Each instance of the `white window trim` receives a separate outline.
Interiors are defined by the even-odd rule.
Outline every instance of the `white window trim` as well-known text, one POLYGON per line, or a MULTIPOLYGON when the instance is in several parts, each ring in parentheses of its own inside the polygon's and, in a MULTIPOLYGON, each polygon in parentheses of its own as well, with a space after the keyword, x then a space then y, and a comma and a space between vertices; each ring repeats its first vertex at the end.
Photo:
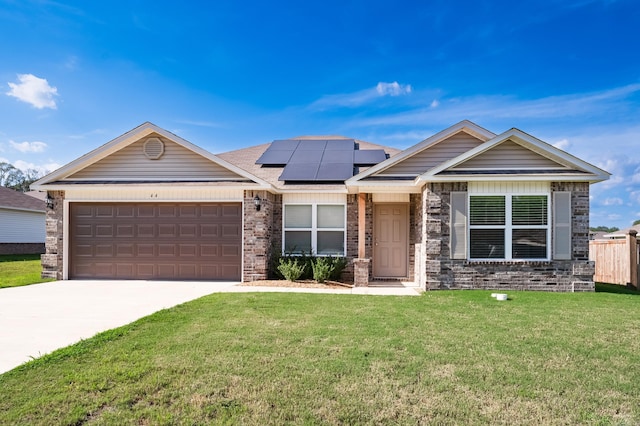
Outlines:
POLYGON ((345 257, 347 249, 347 207, 346 203, 314 202, 315 203, 296 202, 291 203, 283 203, 282 208, 282 255, 286 255, 285 246, 286 248, 286 231, 311 231, 311 247, 312 253, 307 254, 319 257, 323 257, 338 256, 345 257), (317 254, 317 238, 318 232, 323 232, 326 231, 338 231, 343 233, 343 254, 317 254), (291 205, 311 206, 312 217, 311 228, 286 228, 286 206, 293 206, 291 205), (332 206, 343 206, 343 228, 318 228, 317 223, 317 216, 318 206, 332 206))
POLYGON ((552 242, 551 238, 552 222, 551 197, 550 193, 530 192, 502 193, 504 194, 490 193, 468 193, 467 203, 469 219, 467 229, 467 247, 468 259, 471 261, 509 261, 520 262, 543 261, 551 261, 552 242), (512 198, 516 196, 545 196, 547 199, 547 225, 512 225, 512 198), (505 225, 471 225, 471 197, 475 196, 501 196, 505 197, 505 225), (546 229, 546 258, 512 258, 512 233, 514 229, 546 229), (505 258, 471 258, 471 229, 505 229, 504 243, 505 249, 505 258))

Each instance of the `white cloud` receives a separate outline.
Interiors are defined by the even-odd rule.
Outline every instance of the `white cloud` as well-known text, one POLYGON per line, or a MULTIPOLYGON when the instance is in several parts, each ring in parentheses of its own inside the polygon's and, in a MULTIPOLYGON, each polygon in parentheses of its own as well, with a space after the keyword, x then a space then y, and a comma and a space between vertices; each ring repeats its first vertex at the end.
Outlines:
POLYGON ((56 87, 50 86, 47 80, 37 77, 32 74, 18 74, 18 79, 21 83, 8 83, 11 90, 5 94, 12 96, 39 109, 47 108, 56 109, 57 107, 54 97, 58 95, 56 87))
POLYGON ((379 98, 388 96, 395 97, 402 95, 409 95, 413 90, 410 84, 404 85, 394 81, 393 83, 380 82, 373 88, 366 89, 350 93, 326 95, 309 105, 311 109, 322 110, 338 107, 342 107, 355 108, 370 103, 379 98))
POLYGON ((36 141, 32 142, 25 141, 20 143, 10 140, 9 142, 13 148, 21 152, 25 153, 30 152, 36 153, 43 152, 47 148, 47 144, 43 142, 36 141))
POLYGON ((567 139, 563 139, 551 145, 559 149, 564 150, 568 149, 571 145, 571 144, 567 139))
POLYGON ((43 174, 47 174, 61 167, 62 165, 55 162, 51 162, 42 164, 38 164, 27 162, 22 160, 18 160, 13 162, 13 166, 23 171, 31 170, 35 170, 43 174))
POLYGON ((408 94, 412 93, 412 89, 411 85, 402 85, 395 81, 391 83, 381 82, 377 83, 376 89, 377 93, 382 96, 390 95, 391 96, 396 96, 408 94))
POLYGON ((433 108, 437 108, 440 104, 440 102, 436 99, 435 99, 431 102, 430 107, 433 108))
POLYGON ((534 99, 518 99, 512 96, 494 95, 485 96, 481 95, 477 96, 439 99, 439 108, 433 109, 431 105, 425 103, 416 107, 411 107, 399 113, 371 117, 360 120, 354 124, 358 126, 367 127, 373 125, 403 125, 414 126, 427 122, 434 123, 452 124, 452 117, 458 117, 475 120, 507 121, 512 124, 516 119, 522 120, 526 119, 547 120, 563 118, 580 118, 591 115, 600 117, 612 111, 619 112, 626 99, 640 92, 640 84, 631 84, 625 86, 597 92, 570 94, 534 99))
POLYGON ((611 198, 607 198, 601 203, 606 206, 621 205, 624 203, 622 199, 617 197, 613 197, 611 198))

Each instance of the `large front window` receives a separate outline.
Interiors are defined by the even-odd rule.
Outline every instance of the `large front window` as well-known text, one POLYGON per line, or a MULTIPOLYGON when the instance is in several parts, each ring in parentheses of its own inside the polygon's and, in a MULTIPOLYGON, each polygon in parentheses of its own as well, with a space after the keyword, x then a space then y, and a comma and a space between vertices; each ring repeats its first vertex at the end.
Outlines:
POLYGON ((548 195, 472 195, 469 199, 469 235, 470 259, 549 259, 549 229, 548 195))
POLYGON ((345 206, 341 204, 285 204, 284 209, 284 232, 283 253, 288 254, 312 254, 322 256, 345 256, 345 206))

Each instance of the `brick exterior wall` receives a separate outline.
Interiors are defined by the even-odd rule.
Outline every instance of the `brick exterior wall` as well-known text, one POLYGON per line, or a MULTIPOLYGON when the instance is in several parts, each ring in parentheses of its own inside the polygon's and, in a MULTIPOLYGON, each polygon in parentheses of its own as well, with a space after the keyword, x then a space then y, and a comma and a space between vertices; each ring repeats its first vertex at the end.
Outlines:
POLYGON ((41 254, 45 253, 45 243, 0 243, 0 255, 9 255, 32 254, 41 254))
POLYGON ((466 183, 430 183, 423 188, 424 209, 426 231, 425 264, 425 289, 480 289, 501 290, 578 291, 594 291, 593 275, 595 271, 593 262, 588 261, 589 192, 589 183, 552 183, 551 191, 572 191, 572 230, 573 260, 486 262, 476 262, 450 259, 450 192, 455 191, 467 191, 466 183))
POLYGON ((53 278, 59 280, 63 279, 63 229, 64 225, 63 221, 64 191, 49 191, 48 194, 53 200, 53 209, 47 208, 45 223, 46 234, 45 241, 45 253, 41 255, 42 272, 41 275, 44 278, 53 278))
POLYGON ((279 253, 281 249, 282 211, 282 195, 276 195, 263 191, 244 191, 244 242, 243 265, 243 282, 269 279, 270 263, 273 253, 279 253), (261 198, 261 208, 258 212, 253 200, 256 195, 261 198))

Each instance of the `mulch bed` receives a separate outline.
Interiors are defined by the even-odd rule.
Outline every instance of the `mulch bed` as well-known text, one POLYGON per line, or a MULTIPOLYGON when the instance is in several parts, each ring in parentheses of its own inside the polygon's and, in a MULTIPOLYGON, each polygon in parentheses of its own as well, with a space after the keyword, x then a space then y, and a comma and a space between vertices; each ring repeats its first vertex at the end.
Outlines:
POLYGON ((328 288, 337 289, 349 289, 354 286, 350 284, 332 281, 328 281, 324 283, 319 283, 312 280, 303 280, 294 282, 285 280, 262 280, 260 281, 244 282, 240 284, 243 286, 259 286, 282 287, 311 288, 320 288, 324 289, 328 288))

